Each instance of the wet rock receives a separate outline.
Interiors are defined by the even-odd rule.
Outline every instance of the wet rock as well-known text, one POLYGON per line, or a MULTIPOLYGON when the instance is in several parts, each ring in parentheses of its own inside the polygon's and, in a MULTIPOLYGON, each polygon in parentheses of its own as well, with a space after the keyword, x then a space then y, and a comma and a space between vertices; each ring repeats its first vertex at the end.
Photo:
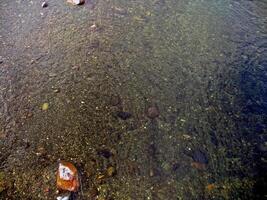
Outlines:
POLYGON ((72 67, 72 70, 79 70, 81 68, 79 66, 75 65, 72 67))
POLYGON ((122 111, 119 111, 117 114, 118 117, 123 120, 126 120, 132 116, 131 113, 122 111))
POLYGON ((109 150, 105 149, 100 149, 102 150, 98 150, 97 153, 98 155, 104 157, 108 159, 109 158, 113 155, 112 154, 109 150))
POLYGON ((48 6, 48 3, 47 2, 43 2, 42 4, 42 8, 44 8, 48 6))
POLYGON ((56 182, 57 184, 57 188, 64 191, 77 192, 79 188, 79 184, 80 184, 78 176, 78 171, 76 167, 71 163, 66 161, 60 161, 59 166, 57 172, 56 182))
POLYGON ((48 109, 49 107, 49 103, 44 103, 42 106, 42 110, 44 111, 48 109))
POLYGON ((85 0, 68 0, 67 2, 72 4, 75 5, 81 5, 85 3, 85 0))
POLYGON ((152 106, 150 107, 149 107, 147 111, 147 115, 150 119, 154 119, 158 117, 159 115, 159 111, 157 107, 158 106, 152 106))
POLYGON ((66 195, 68 196, 59 196, 58 195, 57 200, 69 200, 70 199, 70 195, 66 195))
POLYGON ((199 150, 195 150, 193 153, 192 159, 193 157, 194 162, 205 164, 208 164, 208 159, 206 155, 203 151, 199 150))
POLYGON ((90 29, 93 31, 97 30, 97 28, 96 24, 94 24, 90 26, 90 29))

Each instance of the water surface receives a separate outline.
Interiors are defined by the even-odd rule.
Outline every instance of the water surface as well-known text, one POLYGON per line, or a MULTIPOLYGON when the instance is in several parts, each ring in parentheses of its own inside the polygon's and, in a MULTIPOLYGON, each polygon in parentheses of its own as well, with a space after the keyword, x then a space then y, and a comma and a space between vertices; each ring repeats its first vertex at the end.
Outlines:
POLYGON ((112 1, 92 0, 81 6, 72 6, 62 0, 56 2, 48 1, 48 8, 42 8, 40 1, 20 0, 14 1, 2 0, 0 7, 0 104, 1 117, 0 126, 0 161, 0 197, 4 199, 56 199, 55 174, 58 159, 72 161, 78 168, 81 175, 82 187, 78 194, 78 199, 97 199, 156 199, 189 199, 266 199, 266 191, 261 190, 266 187, 267 123, 267 6, 266 0, 250 1, 225 0, 221 1, 199 0, 129 0, 116 0, 112 1), (99 178, 111 166, 116 169, 116 175, 99 180, 99 178), (148 109, 152 107, 158 109, 160 115, 154 119, 148 118, 148 109), (50 106, 45 111, 40 108, 45 102, 50 106), (126 113, 129 117, 119 117, 126 113))

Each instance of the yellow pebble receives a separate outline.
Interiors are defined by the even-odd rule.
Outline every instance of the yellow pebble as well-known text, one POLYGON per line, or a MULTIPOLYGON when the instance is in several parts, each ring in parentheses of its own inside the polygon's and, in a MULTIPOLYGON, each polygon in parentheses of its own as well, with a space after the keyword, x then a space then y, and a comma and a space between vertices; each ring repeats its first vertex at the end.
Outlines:
POLYGON ((47 110, 49 106, 49 104, 48 103, 44 103, 42 106, 42 110, 47 110))

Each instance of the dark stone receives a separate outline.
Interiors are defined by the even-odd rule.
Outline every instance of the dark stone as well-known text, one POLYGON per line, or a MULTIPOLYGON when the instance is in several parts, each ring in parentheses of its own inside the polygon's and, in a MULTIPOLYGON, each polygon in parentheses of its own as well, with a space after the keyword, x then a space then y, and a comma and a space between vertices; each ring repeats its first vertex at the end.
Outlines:
POLYGON ((131 113, 127 112, 119 111, 117 114, 117 116, 123 120, 125 120, 131 117, 132 116, 131 113))
POLYGON ((112 155, 112 154, 109 150, 105 149, 101 149, 103 150, 98 150, 97 154, 100 156, 107 158, 107 159, 111 157, 112 155))
POLYGON ((159 115, 159 111, 157 107, 155 106, 151 106, 153 107, 149 107, 147 111, 147 116, 151 119, 157 118, 159 115))
POLYGON ((112 97, 111 95, 110 102, 111 106, 116 106, 120 104, 121 104, 121 98, 119 96, 115 95, 113 95, 112 97))
POLYGON ((44 8, 48 6, 48 3, 47 2, 43 2, 42 5, 43 9, 44 8))
POLYGON ((208 164, 208 159, 206 155, 203 151, 199 150, 195 150, 192 157, 194 158, 192 159, 196 162, 204 164, 208 164))

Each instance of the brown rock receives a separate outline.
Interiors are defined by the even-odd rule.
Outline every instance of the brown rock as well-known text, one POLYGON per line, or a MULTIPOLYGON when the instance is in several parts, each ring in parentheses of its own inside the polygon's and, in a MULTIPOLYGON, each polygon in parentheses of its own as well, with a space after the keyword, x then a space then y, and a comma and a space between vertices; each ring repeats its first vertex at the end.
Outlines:
POLYGON ((107 172, 106 172, 108 177, 111 177, 115 175, 116 171, 116 170, 113 166, 109 166, 111 167, 108 167, 107 172))
POLYGON ((150 119, 154 119, 158 117, 159 115, 159 111, 157 107, 158 106, 152 106, 150 107, 149 107, 147 111, 147 115, 150 119))

